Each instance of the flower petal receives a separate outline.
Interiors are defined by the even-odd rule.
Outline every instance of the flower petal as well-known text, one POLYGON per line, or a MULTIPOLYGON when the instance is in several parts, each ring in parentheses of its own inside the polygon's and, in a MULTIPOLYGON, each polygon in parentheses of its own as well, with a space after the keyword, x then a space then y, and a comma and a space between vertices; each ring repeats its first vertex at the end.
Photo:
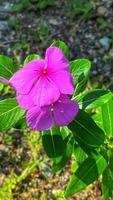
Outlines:
POLYGON ((60 48, 56 47, 50 47, 46 50, 46 54, 45 59, 47 63, 48 69, 52 71, 67 70, 69 69, 69 62, 62 51, 61 50, 60 48))
POLYGON ((51 78, 53 82, 56 83, 57 86, 62 94, 72 94, 74 93, 74 89, 73 80, 71 74, 69 72, 65 71, 61 70, 63 71, 60 71, 55 73, 51 73, 49 77, 50 77, 50 80, 51 78))
POLYGON ((42 66, 43 69, 45 62, 44 60, 35 60, 30 62, 20 70, 15 73, 12 77, 9 82, 14 88, 18 93, 23 94, 28 94, 36 80, 39 78, 39 71, 42 66))
POLYGON ((30 92, 28 95, 23 95, 19 94, 17 97, 17 100, 19 104, 22 109, 27 109, 25 110, 31 109, 34 105, 35 107, 34 101, 33 103, 33 99, 30 92))
POLYGON ((28 94, 36 80, 37 80, 38 76, 37 72, 35 71, 32 72, 25 70, 22 69, 22 70, 17 71, 12 77, 9 82, 14 88, 18 93, 23 94, 28 94))
POLYGON ((53 117, 51 113, 50 106, 46 106, 42 108, 41 108, 37 106, 34 107, 27 112, 27 121, 28 125, 32 128, 40 131, 44 130, 48 130, 49 129, 54 125, 54 121, 53 117))
POLYGON ((74 101, 71 100, 67 98, 68 99, 64 98, 60 98, 59 101, 54 104, 54 119, 56 124, 60 126, 64 126, 67 125, 74 119, 77 114, 79 109, 79 105, 74 101))
POLYGON ((40 78, 38 82, 35 85, 33 89, 32 94, 33 100, 36 105, 41 106, 49 105, 56 101, 59 98, 60 94, 60 93, 57 87, 54 83, 49 81, 46 77, 41 77, 43 78, 40 78))
POLYGON ((33 60, 28 63, 25 65, 24 65, 22 69, 28 70, 31 71, 39 71, 44 68, 45 64, 46 63, 44 59, 40 59, 38 60, 33 60))

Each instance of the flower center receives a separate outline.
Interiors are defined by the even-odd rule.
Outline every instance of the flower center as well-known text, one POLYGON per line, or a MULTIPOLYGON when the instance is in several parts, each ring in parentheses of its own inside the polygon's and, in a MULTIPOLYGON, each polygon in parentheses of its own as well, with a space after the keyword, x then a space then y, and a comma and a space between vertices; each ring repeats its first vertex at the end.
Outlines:
POLYGON ((41 69, 41 75, 47 75, 48 74, 48 70, 47 69, 43 69, 42 71, 41 69))
POLYGON ((41 72, 44 74, 47 74, 47 69, 45 69, 41 72))

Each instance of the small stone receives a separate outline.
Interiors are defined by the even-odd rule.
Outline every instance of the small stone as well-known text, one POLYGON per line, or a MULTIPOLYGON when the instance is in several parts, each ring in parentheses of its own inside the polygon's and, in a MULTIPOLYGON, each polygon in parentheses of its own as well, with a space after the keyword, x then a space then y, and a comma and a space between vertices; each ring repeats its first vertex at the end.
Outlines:
POLYGON ((93 63, 97 63, 98 62, 97 58, 94 58, 93 61, 93 63))
POLYGON ((109 56, 112 57, 113 57, 113 48, 111 48, 109 52, 109 56))
POLYGON ((100 6, 99 8, 98 6, 97 12, 100 16, 104 16, 108 11, 106 7, 102 6, 100 6))
POLYGON ((111 69, 111 65, 109 64, 107 64, 103 66, 103 71, 105 72, 109 72, 111 69))
POLYGON ((56 25, 56 26, 60 24, 59 21, 58 21, 55 19, 50 19, 49 22, 51 25, 56 25))
POLYGON ((5 13, 0 13, 0 20, 5 20, 7 18, 7 14, 5 13))
POLYGON ((0 21, 0 31, 4 31, 9 29, 7 21, 0 21))
POLYGON ((110 45, 110 39, 108 37, 104 36, 105 37, 102 37, 99 41, 102 47, 103 46, 107 51, 109 49, 110 45))
POLYGON ((13 4, 13 3, 8 2, 4 2, 4 3, 0 5, 0 11, 2 12, 5 11, 3 12, 11 11, 13 4))

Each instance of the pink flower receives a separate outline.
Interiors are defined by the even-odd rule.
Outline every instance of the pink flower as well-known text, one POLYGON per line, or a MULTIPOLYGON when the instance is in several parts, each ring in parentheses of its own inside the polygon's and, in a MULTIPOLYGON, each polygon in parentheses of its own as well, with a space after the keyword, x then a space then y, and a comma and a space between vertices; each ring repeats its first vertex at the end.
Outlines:
POLYGON ((48 105, 57 101, 60 96, 61 92, 63 94, 73 94, 74 90, 72 78, 71 74, 69 72, 69 62, 66 58, 61 50, 57 47, 49 47, 46 51, 45 59, 35 60, 34 60, 30 62, 20 70, 16 72, 10 80, 9 83, 13 86, 19 95, 18 97, 18 101, 20 105, 22 108, 26 107, 29 109, 34 103, 39 106, 43 106, 48 105))
POLYGON ((27 111, 27 122, 30 127, 34 129, 42 131, 43 130, 47 130, 51 128, 55 124, 59 126, 63 126, 67 125, 74 119, 78 112, 79 106, 77 103, 69 99, 67 95, 61 95, 59 99, 54 103, 48 106, 41 107, 37 106, 32 107, 31 109, 27 111))

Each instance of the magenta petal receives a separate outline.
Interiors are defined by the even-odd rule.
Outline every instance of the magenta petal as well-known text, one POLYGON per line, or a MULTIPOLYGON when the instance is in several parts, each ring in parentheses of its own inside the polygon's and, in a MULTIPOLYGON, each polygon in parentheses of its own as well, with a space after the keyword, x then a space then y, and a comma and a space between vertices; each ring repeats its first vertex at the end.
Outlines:
POLYGON ((12 77, 9 82, 14 88, 18 93, 23 94, 28 94, 36 80, 38 79, 40 74, 40 70, 43 69, 44 65, 45 65, 45 61, 43 60, 34 60, 30 62, 26 65, 20 70, 15 73, 12 77))
POLYGON ((14 88, 18 93, 23 94, 28 94, 28 93, 31 89, 36 80, 37 80, 38 76, 37 72, 35 71, 31 71, 33 72, 25 70, 21 69, 22 70, 17 71, 12 77, 9 81, 9 82, 14 88))
POLYGON ((60 99, 57 103, 54 104, 54 119, 56 124, 60 126, 64 126, 69 124, 73 119, 74 121, 74 119, 77 114, 79 109, 79 105, 74 101, 68 99, 64 101, 61 101, 64 99, 60 99))
POLYGON ((60 93, 57 87, 54 83, 49 81, 46 77, 41 77, 43 78, 40 78, 38 82, 35 85, 33 89, 32 94, 33 100, 36 105, 41 106, 49 105, 56 101, 59 98, 60 94, 60 93))
POLYGON ((41 131, 50 129, 54 124, 54 120, 49 106, 46 106, 42 108, 36 106, 32 108, 27 112, 27 122, 30 127, 37 130, 41 131))
POLYGON ((34 105, 35 107, 34 101, 33 103, 33 99, 30 92, 28 95, 19 95, 17 96, 17 100, 21 108, 28 110, 29 109, 33 107, 34 105))
POLYGON ((74 92, 74 87, 72 77, 70 73, 66 71, 62 71, 64 70, 54 73, 51 73, 50 77, 57 86, 62 94, 73 94, 74 92))
POLYGON ((45 60, 43 59, 39 59, 41 60, 33 60, 28 63, 24 66, 23 67, 22 69, 32 71, 39 71, 43 69, 45 65, 45 60))
POLYGON ((50 71, 54 71, 65 70, 63 69, 68 70, 69 68, 69 62, 62 51, 61 50, 60 48, 56 47, 49 47, 46 51, 46 57, 45 59, 47 63, 48 69, 52 70, 50 71))

